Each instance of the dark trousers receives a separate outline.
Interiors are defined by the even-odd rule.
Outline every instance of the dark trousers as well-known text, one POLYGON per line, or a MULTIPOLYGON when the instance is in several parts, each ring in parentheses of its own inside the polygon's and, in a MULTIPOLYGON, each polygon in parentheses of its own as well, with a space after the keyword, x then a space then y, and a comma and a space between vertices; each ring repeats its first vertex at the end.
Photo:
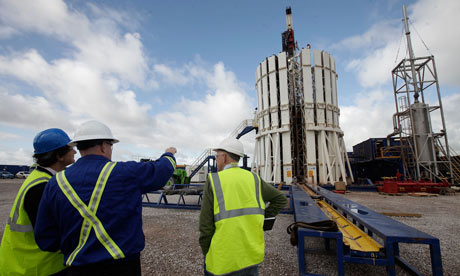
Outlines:
POLYGON ((139 255, 129 258, 125 258, 117 260, 112 260, 105 262, 96 263, 82 266, 70 266, 66 271, 66 276, 141 276, 141 269, 140 256, 139 255))

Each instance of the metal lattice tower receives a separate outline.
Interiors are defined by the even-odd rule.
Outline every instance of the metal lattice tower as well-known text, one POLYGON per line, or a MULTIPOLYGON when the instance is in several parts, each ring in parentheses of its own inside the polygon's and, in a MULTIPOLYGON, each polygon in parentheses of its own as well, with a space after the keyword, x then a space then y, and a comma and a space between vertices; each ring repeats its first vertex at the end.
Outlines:
POLYGON ((293 163, 293 175, 297 181, 302 181, 305 177, 305 172, 307 171, 306 164, 306 143, 304 127, 304 101, 303 86, 301 76, 301 69, 300 58, 295 49, 293 56, 288 57, 288 85, 290 93, 289 96, 290 99, 289 103, 291 134, 291 143, 292 145, 291 152, 293 163))
POLYGON ((392 71, 392 76, 396 110, 397 123, 395 127, 400 138, 405 171, 405 177, 415 180, 428 179, 432 181, 438 181, 445 177, 450 177, 453 183, 452 167, 442 104, 434 56, 420 57, 415 57, 412 47, 407 15, 405 6, 403 6, 403 12, 409 58, 404 58, 392 71), (440 129, 433 129, 432 119, 439 121, 440 129))

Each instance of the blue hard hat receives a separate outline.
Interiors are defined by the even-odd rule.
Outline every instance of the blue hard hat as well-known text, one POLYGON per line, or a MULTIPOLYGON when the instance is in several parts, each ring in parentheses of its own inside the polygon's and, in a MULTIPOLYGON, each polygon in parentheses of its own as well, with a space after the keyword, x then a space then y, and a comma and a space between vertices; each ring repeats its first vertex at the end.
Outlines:
POLYGON ((56 128, 52 128, 39 132, 35 137, 33 142, 34 152, 36 154, 40 154, 52 151, 59 148, 63 147, 69 144, 71 140, 67 134, 63 130, 56 128))

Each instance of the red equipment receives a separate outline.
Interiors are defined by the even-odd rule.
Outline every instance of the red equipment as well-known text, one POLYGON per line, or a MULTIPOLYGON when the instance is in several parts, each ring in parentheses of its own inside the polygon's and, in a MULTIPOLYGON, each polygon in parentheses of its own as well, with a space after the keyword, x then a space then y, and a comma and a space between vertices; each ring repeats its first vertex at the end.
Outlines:
POLYGON ((448 182, 444 179, 442 183, 435 183, 431 181, 427 181, 421 180, 422 181, 403 180, 399 180, 394 177, 389 177, 391 178, 386 178, 382 181, 377 181, 377 187, 380 193, 381 192, 392 194, 402 193, 419 192, 435 193, 440 194, 441 189, 449 186, 448 182))

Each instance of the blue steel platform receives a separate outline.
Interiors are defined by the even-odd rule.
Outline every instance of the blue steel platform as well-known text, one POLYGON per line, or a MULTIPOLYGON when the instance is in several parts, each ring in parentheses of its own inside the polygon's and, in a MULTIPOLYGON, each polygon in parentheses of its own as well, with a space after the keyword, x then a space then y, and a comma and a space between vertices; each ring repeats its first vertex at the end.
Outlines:
MULTIPOLYGON (((142 207, 163 208, 179 209, 200 210, 201 208, 201 204, 203 193, 204 184, 173 184, 172 188, 168 190, 161 190, 153 191, 146 193, 142 195, 142 207), (156 200, 154 201, 149 198, 149 194, 155 195, 156 200), (194 197, 198 197, 193 201, 197 203, 190 203, 190 198, 194 197), (178 202, 172 202, 167 198, 171 199, 171 197, 175 200, 178 202)), ((293 213, 291 204, 291 208, 282 210, 281 213, 286 214, 291 214, 293 213)), ((283 191, 288 191, 290 186, 285 185, 279 189, 283 191)), ((276 188, 279 188, 278 184, 273 186, 276 188)), ((285 196, 289 197, 289 193, 285 196)))
POLYGON ((173 184, 172 190, 164 190, 152 191, 143 195, 143 199, 148 200, 142 202, 143 207, 166 208, 176 209, 180 209, 201 210, 201 202, 203 193, 202 191, 203 184, 173 184), (186 203, 185 196, 198 196, 197 200, 195 204, 186 203), (152 202, 149 197, 148 194, 155 194, 159 195, 159 196, 156 202, 152 202), (177 196, 177 203, 170 203, 167 196, 177 196), (190 187, 199 188, 192 195, 190 192, 190 187), (198 190, 200 188, 202 189, 198 190))
MULTIPOLYGON (((297 249, 299 268, 299 275, 305 275, 312 276, 317 274, 311 274, 306 272, 307 262, 305 255, 305 246, 304 237, 326 238, 326 248, 328 244, 327 239, 336 239, 337 257, 337 265, 338 275, 344 275, 344 271, 342 234, 340 231, 332 232, 321 231, 304 228, 298 228, 297 233, 298 242, 297 249)), ((296 222, 302 222, 311 223, 330 220, 321 210, 312 198, 303 190, 297 185, 293 185, 290 190, 292 207, 290 208, 294 210, 294 218, 296 222)))
MULTIPOLYGON (((370 258, 364 254, 360 256, 359 252, 347 250, 343 246, 341 241, 337 243, 337 249, 338 275, 344 275, 343 263, 346 262, 378 265, 381 266, 386 266, 388 275, 396 275, 395 268, 396 263, 414 275, 421 275, 418 271, 401 258, 399 254, 399 243, 428 244, 430 248, 432 271, 432 275, 443 275, 439 239, 376 212, 341 196, 318 186, 317 191, 319 195, 323 196, 325 201, 350 221, 359 227, 371 237, 374 235, 379 237, 383 240, 385 249, 383 254, 370 258)), ((310 222, 325 220, 326 215, 323 216, 317 212, 321 211, 312 198, 299 187, 292 186, 291 198, 294 206, 294 217, 296 222, 300 221, 310 222)), ((306 236, 315 237, 325 237, 325 232, 320 231, 308 230, 299 228, 298 235, 299 243, 298 247, 299 271, 300 275, 310 275, 305 273, 306 268, 304 258, 303 238, 306 236)), ((330 238, 338 238, 329 233, 330 238)))

